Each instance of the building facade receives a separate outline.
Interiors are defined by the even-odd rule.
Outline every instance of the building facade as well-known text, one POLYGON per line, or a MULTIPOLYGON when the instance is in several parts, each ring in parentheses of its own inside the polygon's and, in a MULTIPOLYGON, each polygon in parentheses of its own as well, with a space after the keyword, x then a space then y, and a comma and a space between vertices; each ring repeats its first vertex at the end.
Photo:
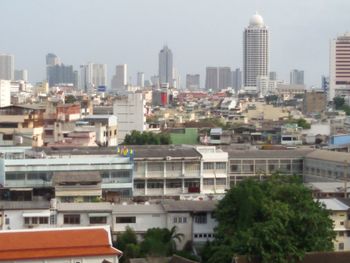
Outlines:
POLYGON ((107 65, 105 64, 88 63, 88 64, 80 66, 80 81, 79 85, 81 90, 82 90, 86 93, 90 93, 98 89, 99 86, 106 86, 107 84, 107 65))
POLYGON ((243 71, 244 87, 256 87, 256 81, 258 76, 269 76, 269 32, 267 27, 264 23, 263 18, 258 14, 256 14, 251 17, 249 26, 244 30, 243 38, 243 71))
POLYGON ((14 80, 14 56, 9 54, 0 54, 0 79, 7 80, 14 80))
POLYGON ((186 77, 186 89, 189 90, 199 90, 200 88, 200 75, 198 74, 187 74, 186 77))
POLYGON ((165 45, 159 54, 159 79, 160 85, 164 83, 168 83, 170 87, 173 87, 174 74, 173 73, 173 55, 171 50, 165 45))
POLYGON ((127 88, 126 87, 128 83, 127 74, 127 64, 123 64, 121 65, 117 65, 115 74, 112 79, 111 86, 112 93, 113 92, 119 94, 123 94, 125 93, 127 88))
POLYGON ((290 84, 295 85, 304 85, 304 72, 303 70, 293 69, 290 73, 290 84))

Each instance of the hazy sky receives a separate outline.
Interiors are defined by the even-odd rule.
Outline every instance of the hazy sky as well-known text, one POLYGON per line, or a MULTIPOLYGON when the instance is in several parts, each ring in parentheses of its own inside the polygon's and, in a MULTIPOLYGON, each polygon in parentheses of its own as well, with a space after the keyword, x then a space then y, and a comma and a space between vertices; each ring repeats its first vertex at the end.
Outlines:
POLYGON ((305 80, 307 85, 319 85, 321 74, 328 74, 329 54, 329 39, 350 30, 350 0, 267 0, 263 1, 235 0, 0 0, 1 19, 0 26, 0 52, 15 54, 15 68, 20 69, 25 68, 29 70, 29 79, 33 82, 42 80, 45 76, 45 55, 50 51, 59 56, 64 64, 73 64, 76 69, 81 64, 89 62, 104 63, 108 64, 109 80, 114 72, 115 65, 126 63, 129 68, 128 74, 135 81, 137 71, 144 71, 147 79, 158 72, 158 52, 166 42, 174 54, 174 65, 181 75, 184 85, 186 73, 201 73, 201 86, 205 83, 205 66, 219 66, 242 67, 242 32, 249 22, 249 18, 257 11, 262 15, 270 30, 270 70, 278 72, 278 77, 289 81, 289 71, 294 68, 305 69, 305 80))

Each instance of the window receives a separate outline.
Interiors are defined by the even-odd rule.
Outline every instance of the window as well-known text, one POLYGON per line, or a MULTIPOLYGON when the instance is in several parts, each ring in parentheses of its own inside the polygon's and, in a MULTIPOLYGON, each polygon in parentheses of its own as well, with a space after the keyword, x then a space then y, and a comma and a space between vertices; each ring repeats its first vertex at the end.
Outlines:
POLYGON ((187 217, 174 217, 173 220, 174 225, 175 224, 179 223, 179 224, 183 223, 187 223, 187 217))
POLYGON ((173 219, 173 223, 176 224, 177 222, 177 217, 174 217, 173 219))
POLYGON ((157 162, 159 163, 155 162, 157 163, 148 163, 148 171, 163 171, 164 168, 163 163, 157 162))
POLYGON ((111 177, 114 178, 128 178, 130 176, 130 172, 127 170, 122 170, 118 171, 113 171, 111 177))
POLYGON ((116 217, 116 223, 136 223, 136 217, 116 217))
POLYGON ((340 225, 344 225, 344 221, 342 221, 341 220, 340 225))
POLYGON ((342 237, 344 236, 344 232, 343 231, 339 231, 338 234, 341 238, 342 237))
POLYGON ((226 170, 226 163, 224 162, 216 162, 216 169, 219 170, 226 170))
POLYGON ((204 180, 203 178, 203 184, 206 185, 214 185, 214 179, 205 178, 204 180))
POLYGON ((231 165, 230 168, 231 172, 238 172, 239 170, 239 166, 235 164, 233 165, 231 165))
POLYGON ((216 178, 216 185, 226 185, 226 179, 224 178, 216 178))
POLYGON ((68 214, 64 215, 64 224, 80 224, 80 215, 78 214, 68 214))
POLYGON ((194 234, 194 238, 198 238, 198 234, 194 234))
POLYGON ((91 217, 89 218, 90 224, 106 224, 107 222, 107 217, 103 216, 99 217, 91 217))
POLYGON ((339 243, 338 246, 339 251, 340 250, 344 250, 344 243, 339 243))
POLYGON ((159 188, 163 188, 163 182, 161 181, 148 181, 147 186, 147 188, 154 189, 159 188))
POLYGON ((205 213, 198 213, 200 214, 196 214, 194 218, 195 223, 200 224, 206 224, 207 222, 207 214, 205 213))
POLYGON ((206 170, 214 170, 214 163, 212 162, 204 162, 203 165, 203 169, 206 170))
POLYGON ((6 180, 24 180, 25 178, 25 174, 23 173, 7 173, 6 176, 6 180))

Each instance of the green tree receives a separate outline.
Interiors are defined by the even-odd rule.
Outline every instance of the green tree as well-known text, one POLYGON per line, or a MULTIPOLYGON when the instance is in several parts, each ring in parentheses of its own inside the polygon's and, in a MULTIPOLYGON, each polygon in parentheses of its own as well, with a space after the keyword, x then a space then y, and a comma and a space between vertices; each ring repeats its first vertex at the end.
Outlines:
POLYGON ((117 241, 115 245, 114 246, 118 249, 122 251, 123 251, 123 257, 121 258, 122 262, 127 262, 129 258, 133 258, 141 256, 140 255, 140 246, 138 245, 137 238, 136 234, 133 229, 128 226, 127 225, 125 232, 117 236, 117 241))
POLYGON ((127 145, 166 145, 171 144, 171 139, 169 134, 164 133, 156 134, 152 132, 141 132, 133 130, 131 134, 127 134, 124 139, 124 144, 127 145))
POLYGON ((264 262, 272 262, 281 263, 302 258, 306 252, 317 251, 329 251, 333 249, 333 240, 335 236, 333 229, 333 224, 328 212, 319 203, 314 201, 310 191, 295 177, 288 177, 274 176, 267 180, 262 182, 250 180, 245 181, 230 190, 218 204, 215 214, 218 224, 215 235, 215 241, 208 247, 209 253, 202 255, 205 262, 218 263, 231 262, 232 255, 246 255, 250 257, 258 257, 264 262))
POLYGON ((341 109, 344 105, 345 103, 345 99, 342 97, 336 97, 333 99, 333 103, 336 110, 337 110, 341 109))
POLYGON ((310 123, 308 123, 305 119, 301 118, 297 119, 291 119, 290 118, 289 123, 296 124, 300 127, 304 129, 310 129, 311 127, 310 123))
POLYGON ((65 96, 65 103, 67 104, 71 104, 77 101, 76 97, 72 95, 69 95, 65 96))

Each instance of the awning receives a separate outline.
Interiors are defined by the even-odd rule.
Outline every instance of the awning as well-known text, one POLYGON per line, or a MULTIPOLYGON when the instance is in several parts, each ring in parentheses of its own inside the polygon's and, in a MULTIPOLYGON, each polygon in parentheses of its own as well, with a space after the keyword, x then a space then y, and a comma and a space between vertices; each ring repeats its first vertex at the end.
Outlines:
POLYGON ((50 217, 50 211, 42 211, 40 212, 25 212, 22 214, 24 218, 25 217, 50 217))
POLYGON ((106 217, 110 215, 109 213, 89 213, 88 216, 91 217, 106 217))

